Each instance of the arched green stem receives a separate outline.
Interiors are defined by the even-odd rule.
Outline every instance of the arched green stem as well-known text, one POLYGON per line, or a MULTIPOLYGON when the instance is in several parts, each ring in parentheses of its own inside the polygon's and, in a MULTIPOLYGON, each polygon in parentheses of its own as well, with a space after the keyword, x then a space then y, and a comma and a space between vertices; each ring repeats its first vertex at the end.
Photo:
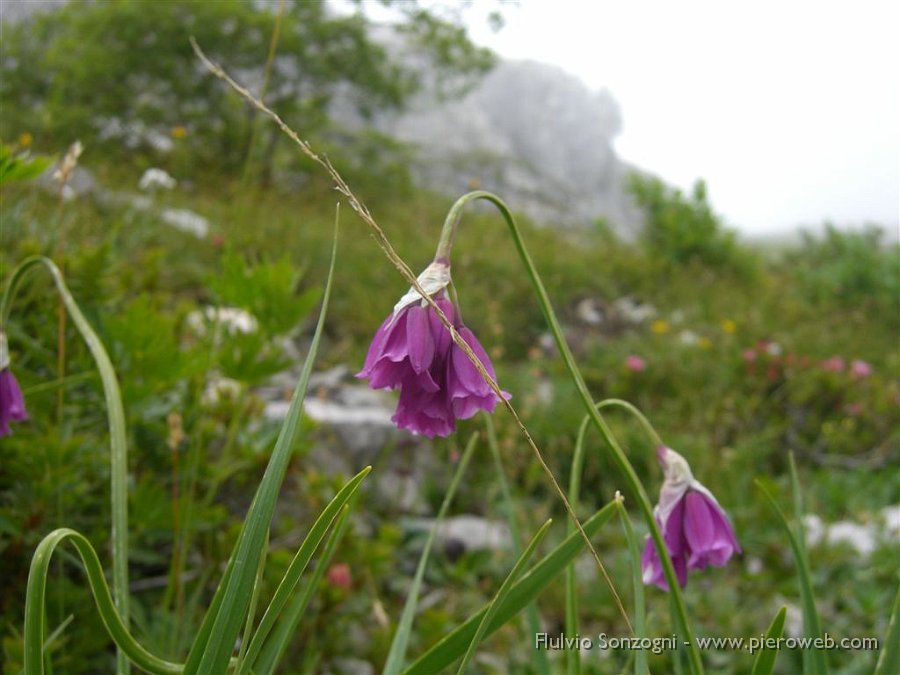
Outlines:
MULTIPOLYGON (((586 414, 578 428, 570 475, 569 498, 573 508, 577 508, 583 471, 587 432, 593 417, 586 414)), ((643 413, 632 404, 620 399, 606 399, 592 406, 598 412, 605 408, 618 407, 632 414, 640 423, 656 448, 664 445, 658 433, 643 413)), ((567 594, 566 617, 566 630, 568 634, 577 634, 577 597, 574 569, 571 564, 566 571, 567 594)), ((645 623, 643 613, 643 600, 636 598, 635 626, 639 638, 645 637, 645 623)), ((574 650, 570 650, 574 653, 567 653, 568 671, 570 675, 577 675, 580 671, 579 654, 574 650)), ((679 603, 672 601, 672 609, 682 627, 688 625, 688 619, 683 602, 679 603)), ((623 519, 628 518, 621 503, 617 500, 623 519)), ((664 546, 662 557, 671 562, 668 551, 664 546)), ((639 659, 639 669, 646 665, 644 659, 639 659)), ((629 544, 631 547, 633 536, 629 534, 629 544)), ((626 523, 626 528, 630 531, 630 524, 626 523)), ((610 438, 615 442, 615 438, 611 433, 610 438)), ((696 649, 691 639, 691 648, 696 649)), ((681 588, 676 585, 669 588, 681 588)), ((632 553, 632 558, 638 558, 632 553)))
POLYGON ((154 675, 173 675, 182 673, 183 667, 179 664, 169 662, 155 656, 139 644, 129 632, 122 616, 114 604, 104 577, 102 567, 96 552, 88 540, 76 530, 60 528, 47 535, 37 547, 32 561, 27 584, 24 634, 25 656, 24 671, 30 675, 41 675, 44 671, 43 645, 44 641, 44 606, 48 571, 52 555, 58 546, 68 539, 73 544, 81 559, 102 621, 119 649, 137 666, 154 675))
POLYGON ((609 445, 614 462, 620 470, 647 524, 662 561, 664 571, 678 615, 682 621, 685 640, 689 643, 689 653, 692 672, 703 673, 702 663, 687 616, 686 610, 672 562, 668 555, 661 532, 654 516, 651 502, 633 467, 595 406, 594 401, 566 341, 545 288, 526 248, 511 211, 501 199, 492 193, 474 190, 459 198, 453 205, 447 215, 438 251, 439 255, 449 255, 455 232, 463 210, 471 201, 484 200, 493 204, 500 212, 507 224, 517 250, 530 278, 541 308, 564 362, 587 412, 587 416, 609 445))
MULTIPOLYGON (((30 270, 41 265, 48 270, 65 307, 86 343, 100 374, 107 410, 111 455, 111 496, 112 524, 111 541, 113 564, 113 587, 116 607, 126 632, 129 624, 127 474, 128 467, 125 418, 120 390, 113 365, 100 339, 86 319, 69 291, 57 266, 48 257, 36 256, 25 260, 14 270, 0 302, 0 331, 6 326, 12 302, 19 285, 30 270)), ((128 672, 127 662, 120 657, 118 661, 118 673, 128 672)))

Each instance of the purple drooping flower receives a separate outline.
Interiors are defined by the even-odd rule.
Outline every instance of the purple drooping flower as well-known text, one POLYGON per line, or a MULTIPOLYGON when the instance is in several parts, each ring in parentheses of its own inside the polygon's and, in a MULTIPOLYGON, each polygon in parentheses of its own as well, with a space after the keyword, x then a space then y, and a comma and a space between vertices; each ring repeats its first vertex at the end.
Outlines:
MULTIPOLYGON (((664 470, 665 478, 655 513, 679 583, 683 588, 686 584, 688 570, 701 570, 709 566, 723 566, 733 554, 741 552, 732 526, 725 512, 710 492, 693 477, 688 463, 674 450, 662 446, 657 449, 658 458, 664 470)), ((665 590, 669 590, 659 555, 652 539, 648 538, 642 558, 643 583, 656 585, 665 590)))
POLYGON ((23 421, 28 418, 23 395, 20 387, 15 377, 9 368, 10 362, 6 334, 0 330, 0 437, 11 434, 10 421, 23 421))
MULTIPOLYGON (((430 437, 450 435, 455 429, 456 419, 469 419, 480 410, 493 411, 500 400, 459 346, 454 343, 448 330, 431 307, 414 289, 410 289, 375 333, 363 367, 356 377, 368 378, 371 388, 400 389, 399 403, 392 420, 400 427, 430 437)), ((473 333, 460 323, 457 311, 445 291, 450 279, 448 265, 434 262, 419 278, 419 283, 441 309, 460 336, 473 351, 492 378, 497 379, 491 361, 473 333)))

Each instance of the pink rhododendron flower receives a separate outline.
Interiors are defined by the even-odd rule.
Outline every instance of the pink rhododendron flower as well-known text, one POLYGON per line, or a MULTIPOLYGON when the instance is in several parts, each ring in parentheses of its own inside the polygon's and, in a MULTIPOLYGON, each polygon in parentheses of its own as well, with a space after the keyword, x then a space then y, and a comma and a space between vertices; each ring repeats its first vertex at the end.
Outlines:
MULTIPOLYGON (((688 570, 701 570, 710 565, 723 566, 733 554, 741 552, 732 526, 726 514, 710 491, 693 478, 690 468, 686 460, 674 450, 662 446, 657 449, 657 455, 665 476, 655 513, 679 583, 683 588, 686 584, 688 570)), ((669 590, 660 558, 652 539, 648 538, 642 558, 643 583, 656 585, 665 590, 669 590)))
POLYGON ((10 421, 23 421, 28 418, 23 395, 20 387, 14 375, 9 368, 10 363, 7 339, 5 333, 0 332, 0 437, 11 435, 10 421))
POLYGON ((625 361, 626 368, 632 372, 643 372, 646 368, 646 363, 644 359, 636 355, 629 355, 625 361))
MULTIPOLYGON (((400 427, 429 437, 447 436, 455 430, 456 419, 469 419, 481 409, 492 413, 500 399, 485 381, 462 349, 454 343, 448 330, 431 307, 413 288, 398 303, 376 332, 371 344, 363 368, 356 377, 368 378, 371 388, 400 389, 399 404, 392 419, 400 427)), ((450 280, 449 265, 433 262, 419 278, 419 283, 438 305, 466 344, 470 347, 492 378, 496 379, 494 368, 487 354, 473 333, 461 323, 457 312, 446 291, 450 280)))
POLYGON ((326 580, 334 587, 346 590, 352 586, 352 577, 349 565, 346 563, 337 563, 330 566, 326 574, 326 580))
POLYGON ((873 367, 865 361, 858 359, 852 361, 850 369, 851 375, 856 379, 863 379, 869 376, 873 373, 873 367))
POLYGON ((836 373, 844 371, 846 366, 844 359, 839 356, 834 356, 822 362, 821 369, 827 372, 834 372, 836 373))

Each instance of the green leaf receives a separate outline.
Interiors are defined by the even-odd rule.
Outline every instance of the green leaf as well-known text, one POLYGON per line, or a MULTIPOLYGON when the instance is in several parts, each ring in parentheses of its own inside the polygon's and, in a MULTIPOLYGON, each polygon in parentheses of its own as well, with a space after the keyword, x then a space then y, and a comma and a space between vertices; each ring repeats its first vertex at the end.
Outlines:
POLYGON ((286 256, 276 261, 263 261, 252 265, 239 253, 229 249, 223 256, 221 274, 211 276, 206 282, 221 305, 239 307, 251 313, 265 333, 278 335, 289 332, 313 310, 321 295, 319 288, 312 288, 297 294, 297 288, 303 273, 286 256))
MULTIPOLYGON (((632 575, 635 609, 635 619, 634 623, 635 637, 640 640, 647 637, 646 626, 646 611, 644 589, 641 564, 641 554, 637 539, 630 519, 621 499, 616 501, 625 534, 631 561, 632 575)), ((640 649, 635 652, 635 675, 649 675, 646 650, 640 649)))
POLYGON ((322 305, 316 330, 286 417, 270 460, 245 520, 230 563, 231 573, 221 586, 221 597, 204 619, 200 635, 194 642, 185 665, 185 672, 191 675, 195 673, 221 673, 225 671, 250 602, 257 566, 274 511, 279 491, 298 436, 301 410, 319 343, 324 327, 333 279, 337 245, 337 225, 336 221, 331 261, 322 305), (206 626, 210 621, 212 626, 207 631, 206 626))
MULTIPOLYGON (((808 560, 805 555, 805 549, 800 543, 782 511, 775 500, 763 486, 759 480, 755 482, 766 498, 787 535, 793 552, 797 566, 804 619, 804 632, 806 637, 817 638, 821 636, 821 631, 813 593, 808 560)), ((810 649, 803 650, 804 664, 804 672, 824 675, 828 672, 824 652, 818 649, 810 649)))
POLYGON ((497 609, 505 600, 513 583, 517 580, 526 565, 533 555, 538 545, 546 535, 553 520, 549 518, 535 535, 525 550, 520 556, 481 618, 474 636, 470 642, 458 668, 457 675, 463 675, 466 669, 485 634, 487 627, 496 613, 497 609))
POLYGON ((877 663, 875 675, 889 675, 893 673, 900 673, 900 586, 898 586, 898 591, 895 599, 887 633, 884 639, 883 644, 882 651, 877 663))
POLYGON ((96 552, 88 540, 77 531, 67 528, 60 528, 47 535, 38 545, 31 563, 26 591, 24 636, 25 650, 25 672, 31 675, 41 675, 44 671, 44 645, 49 641, 44 639, 46 583, 50 564, 54 552, 61 543, 68 540, 73 544, 81 559, 100 617, 117 647, 137 666, 154 675, 175 675, 182 672, 182 666, 156 657, 139 644, 130 633, 114 603, 96 552))
POLYGON ((405 658, 419 593, 430 553, 437 531, 448 510, 462 476, 465 472, 474 450, 477 438, 477 433, 472 435, 457 466, 438 513, 433 523, 418 563, 416 571, 405 602, 383 671, 383 675, 394 675, 402 669, 405 658))
MULTIPOLYGON (((100 374, 106 406, 110 439, 110 469, 112 521, 111 542, 113 562, 113 585, 116 605, 126 630, 129 623, 128 552, 128 497, 127 488, 128 454, 124 409, 116 372, 101 340, 88 322, 68 288, 59 269, 50 259, 42 256, 25 259, 14 271, 0 301, 0 326, 5 326, 17 288, 28 272, 42 264, 49 272, 67 312, 87 345, 100 374)), ((121 675, 128 672, 127 662, 120 652, 117 658, 117 672, 121 675)))
POLYGON ((300 592, 296 594, 261 649, 259 655, 251 666, 252 672, 258 675, 272 673, 286 650, 309 603, 325 572, 328 568, 338 545, 344 536, 349 522, 348 517, 352 502, 344 507, 330 533, 322 554, 311 577, 300 592))
POLYGON ((27 181, 39 177, 52 163, 54 158, 42 156, 33 156, 26 151, 14 154, 11 148, 5 144, 0 143, 0 185, 18 181, 27 181))
MULTIPOLYGON (((778 650, 764 647, 757 654, 753 666, 752 675, 769 675, 773 672, 778 650)), ((766 641, 774 639, 776 641, 783 636, 787 609, 786 607, 782 607, 776 615, 766 633, 765 637, 766 641)))
POLYGON ((250 666, 256 658, 281 612, 287 604, 294 589, 310 560, 324 538, 331 524, 340 511, 357 490, 362 481, 371 471, 371 467, 366 467, 345 485, 324 509, 310 530, 288 567, 251 641, 244 660, 238 671, 239 675, 249 672, 250 666))
MULTIPOLYGON (((585 544, 581 534, 576 532, 568 537, 538 563, 511 588, 504 601, 499 605, 483 636, 487 637, 511 619, 546 588, 582 550, 585 544)), ((430 675, 441 671, 464 654, 477 630, 482 617, 487 610, 485 606, 433 646, 404 671, 404 675, 430 675)), ((588 537, 597 532, 614 514, 614 503, 609 503, 582 524, 588 537)))

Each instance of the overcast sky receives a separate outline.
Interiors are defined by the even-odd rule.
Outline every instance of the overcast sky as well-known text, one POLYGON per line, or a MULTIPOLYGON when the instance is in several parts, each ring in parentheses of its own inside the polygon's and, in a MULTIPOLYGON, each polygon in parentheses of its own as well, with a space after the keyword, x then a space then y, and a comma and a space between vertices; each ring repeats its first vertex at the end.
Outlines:
POLYGON ((623 131, 614 144, 621 157, 687 189, 698 176, 707 180, 713 206, 733 225, 749 233, 783 231, 829 219, 846 225, 876 220, 898 234, 900 215, 900 3, 893 1, 799 2, 794 0, 754 2, 535 0, 501 4, 494 0, 477 0, 468 15, 473 38, 507 57, 532 59, 557 64, 581 78, 591 89, 608 88, 622 108, 623 131), (507 24, 494 35, 482 17, 500 4, 507 24))

